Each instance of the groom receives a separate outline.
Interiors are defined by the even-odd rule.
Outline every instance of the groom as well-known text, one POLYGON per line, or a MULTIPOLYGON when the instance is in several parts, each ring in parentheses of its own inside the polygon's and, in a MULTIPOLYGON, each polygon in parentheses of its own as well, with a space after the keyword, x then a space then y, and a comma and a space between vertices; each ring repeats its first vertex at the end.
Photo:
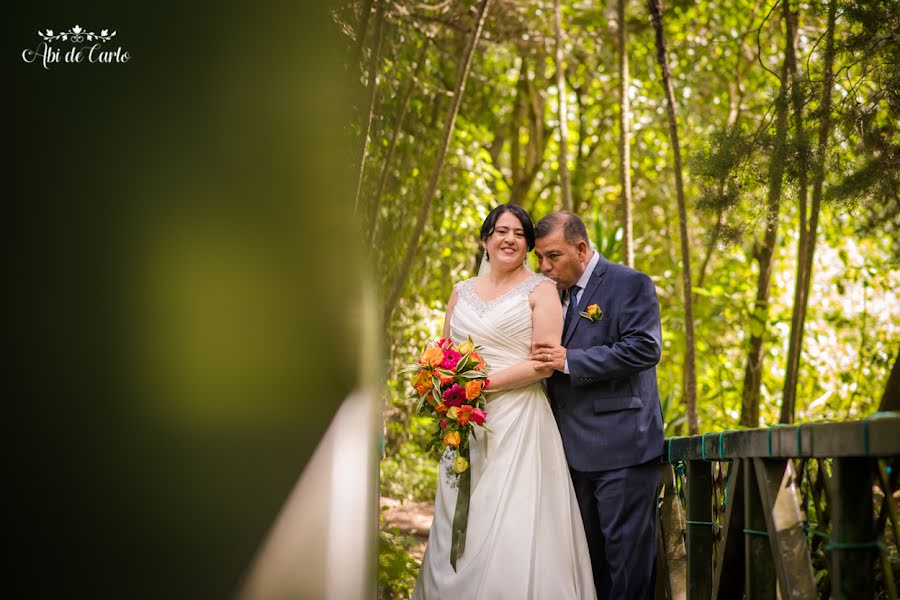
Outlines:
POLYGON ((657 538, 657 503, 659 472, 664 436, 655 365, 661 356, 661 332, 658 303, 653 282, 647 275, 608 260, 590 248, 585 224, 573 213, 557 212, 542 219, 535 227, 537 256, 541 271, 555 281, 561 293, 565 318, 561 346, 536 346, 531 357, 556 369, 548 381, 548 392, 562 438, 587 537, 598 599, 652 599, 657 538))

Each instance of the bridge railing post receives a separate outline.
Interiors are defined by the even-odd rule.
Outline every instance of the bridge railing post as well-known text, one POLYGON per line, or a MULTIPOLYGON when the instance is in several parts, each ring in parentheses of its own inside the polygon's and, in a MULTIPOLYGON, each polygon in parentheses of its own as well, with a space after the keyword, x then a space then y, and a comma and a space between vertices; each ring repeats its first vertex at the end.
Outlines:
POLYGON ((712 463, 704 460, 689 460, 686 464, 687 559, 688 593, 688 600, 707 600, 711 597, 713 576, 712 559, 714 548, 712 513, 712 463))

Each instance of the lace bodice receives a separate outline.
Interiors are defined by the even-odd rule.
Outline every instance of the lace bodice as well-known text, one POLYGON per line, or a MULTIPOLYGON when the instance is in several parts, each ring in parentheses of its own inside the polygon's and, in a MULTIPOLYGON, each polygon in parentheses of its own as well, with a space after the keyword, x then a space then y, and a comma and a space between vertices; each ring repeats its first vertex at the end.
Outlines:
POLYGON ((481 347, 480 353, 492 371, 503 368, 525 359, 530 354, 532 333, 532 312, 528 297, 539 284, 550 279, 541 274, 534 274, 498 297, 486 302, 474 290, 474 279, 465 280, 456 285, 459 298, 452 315, 450 331, 452 340, 459 342, 471 337, 477 346, 481 347))
POLYGON ((490 301, 484 301, 476 292, 474 288, 474 283, 477 278, 472 278, 461 282, 456 285, 460 299, 468 303, 471 307, 478 315, 483 317, 489 311, 502 303, 511 299, 527 298, 536 287, 543 281, 549 281, 549 278, 539 273, 534 273, 531 277, 527 278, 517 285, 498 297, 490 301))

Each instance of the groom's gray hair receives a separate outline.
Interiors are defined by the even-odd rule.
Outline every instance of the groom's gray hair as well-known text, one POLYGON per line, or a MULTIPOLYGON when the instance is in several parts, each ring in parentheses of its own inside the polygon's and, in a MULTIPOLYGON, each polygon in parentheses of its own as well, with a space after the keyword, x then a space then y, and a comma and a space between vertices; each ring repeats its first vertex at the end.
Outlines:
POLYGON ((541 219, 535 226, 535 237, 539 239, 548 235, 557 228, 562 227, 564 232, 564 237, 569 244, 574 245, 580 241, 584 241, 590 244, 585 223, 576 215, 568 211, 559 211, 550 214, 541 219))

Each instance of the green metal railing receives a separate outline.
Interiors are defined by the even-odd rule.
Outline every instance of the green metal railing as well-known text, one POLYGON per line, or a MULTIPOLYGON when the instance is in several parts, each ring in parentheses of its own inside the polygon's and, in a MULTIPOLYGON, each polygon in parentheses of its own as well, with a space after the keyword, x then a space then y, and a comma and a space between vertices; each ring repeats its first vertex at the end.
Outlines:
POLYGON ((720 599, 817 598, 897 598, 900 528, 895 490, 900 469, 900 413, 879 413, 862 421, 806 424, 737 431, 726 431, 666 439, 663 460, 671 466, 665 472, 660 508, 661 518, 657 596, 661 598, 720 599))

